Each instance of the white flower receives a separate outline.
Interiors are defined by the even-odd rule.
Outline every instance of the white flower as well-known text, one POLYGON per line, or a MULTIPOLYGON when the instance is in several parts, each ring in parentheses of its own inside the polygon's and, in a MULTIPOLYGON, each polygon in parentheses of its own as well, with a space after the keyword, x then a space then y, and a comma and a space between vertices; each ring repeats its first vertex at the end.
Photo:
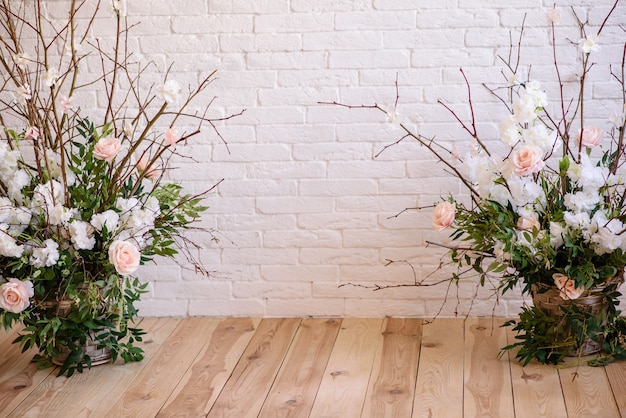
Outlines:
POLYGON ((111 210, 106 211, 98 214, 93 215, 90 221, 91 225, 98 231, 102 231, 105 226, 108 232, 115 231, 118 226, 119 219, 119 215, 115 211, 111 210))
POLYGON ((585 152, 581 156, 581 160, 580 164, 576 163, 571 163, 568 172, 568 177, 584 189, 584 191, 597 194, 599 188, 606 184, 610 176, 609 170, 607 167, 597 166, 590 159, 585 152))
POLYGON ((84 249, 85 250, 91 250, 95 246, 96 240, 93 234, 94 229, 88 222, 76 220, 69 224, 69 231, 71 240, 75 248, 78 250, 84 249))
POLYGON ((33 247, 32 253, 29 259, 29 263, 35 268, 48 267, 55 266, 59 258, 58 243, 51 239, 47 239, 43 242, 44 246, 37 247, 33 247))
POLYGON ((24 53, 15 54, 13 58, 15 63, 20 69, 24 70, 30 61, 30 57, 28 53, 22 52, 24 53))
POLYGON ((7 257, 13 257, 17 258, 21 257, 24 251, 24 246, 18 244, 16 240, 8 233, 8 225, 4 224, 0 224, 0 255, 7 257))
POLYGON ((43 74, 42 79, 44 83, 47 87, 51 87, 55 85, 57 80, 59 76, 58 71, 54 68, 49 68, 47 72, 43 74))
POLYGON ((568 211, 563 212, 564 217, 564 221, 567 226, 571 229, 576 230, 582 230, 590 228, 591 220, 589 214, 586 212, 581 212, 575 213, 568 211))
MULTIPOLYGON (((560 145, 561 141, 557 141, 556 133, 550 131, 542 124, 538 124, 533 126, 526 129, 522 130, 522 137, 525 143, 534 145, 540 147, 542 150, 547 151, 552 150, 554 145, 556 144, 560 145)), ((555 150, 558 147, 554 147, 555 150)))
POLYGON ((575 212, 587 211, 591 211, 600 201, 600 196, 596 193, 588 193, 581 191, 578 192, 565 194, 564 199, 564 203, 567 208, 575 212))
POLYGON ((518 123, 513 115, 509 115, 501 121, 499 128, 500 128, 500 138, 502 142, 511 147, 517 144, 521 140, 520 133, 520 129, 518 123))
POLYGON ((580 49, 581 49, 583 53, 588 54, 592 52, 598 51, 602 48, 597 44, 598 36, 595 34, 589 34, 586 38, 582 38, 578 41, 578 45, 580 49))
POLYGON ((32 94, 30 86, 28 83, 26 83, 17 87, 17 94, 19 98, 22 102, 25 102, 32 99, 32 94))
POLYGON ((128 123, 125 123, 123 130, 125 137, 129 139, 132 139, 134 134, 135 129, 135 125, 131 123, 127 122, 128 123))
POLYGON ((181 89, 179 84, 174 80, 168 80, 162 85, 157 88, 157 93, 160 98, 169 104, 177 104, 180 96, 180 91, 181 89))
POLYGON ((511 254, 505 251, 505 243, 502 242, 496 239, 493 250, 494 256, 495 256, 497 261, 503 262, 507 262, 511 260, 511 254))
POLYGON ((619 233, 625 229, 623 223, 616 219, 607 220, 605 214, 599 211, 593 217, 592 222, 596 224, 597 229, 595 233, 592 234, 589 240, 590 242, 595 244, 594 248, 594 252, 599 255, 610 253, 619 248, 624 248, 624 234, 619 233))
POLYGON ((59 203, 55 205, 47 208, 47 213, 46 211, 47 218, 47 222, 52 225, 67 225, 74 215, 73 211, 59 203))
POLYGON ((127 216, 133 209, 142 207, 138 199, 134 198, 124 199, 126 198, 118 198, 116 202, 115 207, 120 210, 122 219, 125 215, 127 216))
POLYGON ((533 181, 531 177, 513 177, 507 181, 508 187, 511 197, 511 203, 515 206, 522 207, 536 203, 543 204, 546 199, 545 194, 541 186, 533 181))
POLYGON ((394 128, 400 128, 401 121, 402 121, 400 114, 395 109, 391 112, 386 112, 387 118, 387 122, 391 124, 394 128))
POLYGON ((111 6, 114 13, 118 13, 121 17, 126 17, 127 13, 126 0, 112 0, 111 6))
POLYGON ((541 85, 537 80, 533 80, 526 83, 525 86, 524 94, 532 98, 537 108, 541 108, 545 107, 548 101, 547 98, 547 94, 542 90, 541 85))
POLYGON ((567 233, 567 228, 560 224, 556 222, 550 222, 549 228, 550 236, 550 243, 551 247, 556 249, 564 244, 564 237, 567 233))
POLYGON ((618 128, 623 126, 626 119, 626 106, 625 104, 625 109, 621 112, 615 111, 609 116, 609 120, 610 122, 613 126, 618 128))
POLYGON ((35 214, 47 213, 58 204, 60 205, 64 200, 64 191, 62 186, 57 180, 51 180, 44 184, 36 185, 30 205, 30 207, 35 214))
POLYGON ((527 123, 533 121, 536 117, 536 107, 534 99, 528 95, 522 95, 513 105, 513 115, 517 123, 527 123))

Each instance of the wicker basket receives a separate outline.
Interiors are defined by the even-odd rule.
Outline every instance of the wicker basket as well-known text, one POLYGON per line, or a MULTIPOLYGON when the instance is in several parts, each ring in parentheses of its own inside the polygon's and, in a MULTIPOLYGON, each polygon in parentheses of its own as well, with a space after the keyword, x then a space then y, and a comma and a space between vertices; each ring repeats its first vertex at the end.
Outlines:
MULTIPOLYGON (((547 315, 555 317, 563 317, 562 307, 573 305, 594 315, 600 315, 607 307, 607 300, 603 293, 605 287, 616 284, 619 286, 624 282, 622 270, 622 274, 608 280, 602 285, 594 287, 586 291, 583 295, 576 299, 566 300, 559 295, 559 291, 555 286, 539 285, 533 285, 531 291, 532 300, 534 305, 547 315)), ((573 356, 584 356, 594 354, 602 350, 602 344, 587 338, 583 343, 580 348, 570 353, 573 356)))
MULTIPOLYGON (((108 347, 98 348, 98 342, 95 336, 90 335, 87 339, 82 351, 84 354, 89 356, 91 360, 91 366, 96 366, 110 362, 112 358, 110 348, 108 347)), ((39 308, 45 310, 53 310, 54 314, 59 317, 64 317, 68 315, 74 302, 69 299, 63 299, 59 301, 53 300, 35 302, 39 308)), ((69 348, 64 345, 58 344, 57 348, 60 353, 58 357, 52 359, 52 362, 57 365, 62 366, 70 353, 69 348)))
MULTIPOLYGON (((88 337, 82 350, 84 354, 89 356, 91 360, 91 366, 95 366, 105 364, 110 362, 112 358, 110 349, 107 347, 98 348, 98 342, 92 337, 88 337)), ((70 353, 69 348, 63 345, 58 345, 58 349, 60 353, 58 357, 52 359, 53 363, 60 366, 64 363, 70 353)))

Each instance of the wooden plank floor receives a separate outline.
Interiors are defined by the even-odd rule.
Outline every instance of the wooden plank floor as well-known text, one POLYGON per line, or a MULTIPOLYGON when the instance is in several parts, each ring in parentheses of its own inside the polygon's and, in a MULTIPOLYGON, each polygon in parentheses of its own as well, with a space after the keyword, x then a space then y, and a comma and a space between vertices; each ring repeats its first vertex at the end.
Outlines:
POLYGON ((530 417, 621 417, 626 418, 626 362, 613 364, 605 368, 580 367, 560 368, 532 364, 523 368, 506 356, 498 359, 499 348, 512 341, 511 331, 499 327, 503 320, 490 318, 440 319, 428 324, 419 319, 389 318, 385 319, 293 318, 272 319, 242 318, 145 318, 140 324, 148 333, 143 344, 147 356, 141 363, 102 365, 70 378, 56 377, 57 369, 38 370, 30 360, 32 353, 23 353, 11 343, 17 331, 0 332, 0 417, 269 417, 400 417, 530 417))

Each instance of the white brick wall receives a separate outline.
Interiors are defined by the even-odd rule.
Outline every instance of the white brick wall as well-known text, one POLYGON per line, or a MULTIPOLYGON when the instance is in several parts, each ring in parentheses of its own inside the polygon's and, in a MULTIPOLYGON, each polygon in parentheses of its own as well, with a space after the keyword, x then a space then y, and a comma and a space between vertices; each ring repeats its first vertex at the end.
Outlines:
MULTIPOLYGON (((385 267, 386 259, 410 259, 420 280, 436 270, 443 251, 425 245, 426 240, 446 240, 430 228, 430 213, 409 212, 390 219, 404 208, 429 204, 445 194, 461 192, 459 185, 443 172, 442 167, 414 143, 406 142, 373 158, 385 145, 398 139, 399 131, 392 130, 377 111, 346 109, 316 104, 323 100, 391 107, 395 98, 394 82, 397 74, 400 90, 399 111, 405 121, 427 135, 464 145, 467 137, 447 112, 435 102, 440 98, 467 117, 466 90, 459 70, 461 66, 474 85, 474 99, 483 135, 494 139, 498 120, 506 112, 479 84, 499 80, 501 65, 495 55, 507 52, 510 31, 515 40, 523 17, 527 13, 522 65, 533 64, 533 75, 553 77, 545 14, 555 0, 152 0, 148 2, 128 0, 129 21, 141 21, 132 44, 145 60, 152 59, 162 68, 173 61, 175 77, 195 81, 202 72, 219 69, 219 79, 212 87, 218 97, 216 109, 225 114, 247 108, 245 115, 224 124, 221 131, 228 141, 230 151, 208 132, 211 146, 188 146, 199 164, 184 165, 170 176, 196 191, 220 178, 226 179, 207 200, 211 207, 204 222, 224 235, 219 245, 208 242, 202 259, 215 273, 210 280, 167 262, 143 268, 142 277, 151 283, 149 294, 140 305, 142 315, 288 316, 313 315, 360 316, 429 316, 437 313, 446 297, 446 288, 403 288, 378 291, 338 286, 347 282, 362 284, 399 284, 413 281, 412 269, 400 263, 385 267)), ((562 34, 576 41, 569 4, 596 29, 613 0, 556 0, 563 13, 562 34)), ((626 23, 626 7, 621 4, 601 39, 604 55, 598 54, 598 63, 617 62, 616 44, 624 39, 624 33, 614 25, 626 23)), ((598 100, 597 117, 602 118, 618 94, 605 71, 587 91, 598 100)), ((476 289, 473 283, 451 290, 441 314, 466 313, 476 289)), ((485 288, 473 303, 472 314, 491 314, 495 303, 485 288)), ((495 314, 513 314, 519 305, 519 294, 500 300, 495 314)), ((569 44, 562 41, 562 74, 568 78, 576 61, 565 52, 569 44)))

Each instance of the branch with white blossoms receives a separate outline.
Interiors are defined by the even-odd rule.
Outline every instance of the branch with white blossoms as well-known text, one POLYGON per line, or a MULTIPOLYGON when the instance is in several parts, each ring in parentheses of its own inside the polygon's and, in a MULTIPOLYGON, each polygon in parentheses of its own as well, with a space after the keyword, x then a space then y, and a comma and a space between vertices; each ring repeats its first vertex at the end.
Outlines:
MULTIPOLYGON (((416 140, 443 164, 445 172, 457 178, 469 193, 471 201, 467 204, 451 195, 432 205, 432 224, 436 231, 449 231, 452 244, 441 245, 449 250, 447 256, 456 270, 446 282, 475 281, 478 286, 492 285, 496 296, 519 286, 523 295, 533 295, 551 290, 569 303, 556 327, 545 322, 547 317, 538 307, 521 306, 520 320, 515 326, 522 341, 506 348, 521 347, 518 357, 526 363, 534 358, 542 362, 557 363, 591 338, 596 340, 600 334, 606 337, 604 347, 609 353, 608 359, 626 359, 626 349, 622 345, 626 329, 626 321, 616 308, 626 260, 626 186, 624 133, 626 129, 626 94, 625 83, 626 43, 620 42, 616 64, 605 67, 595 62, 595 56, 602 53, 600 36, 618 5, 616 0, 597 30, 592 30, 589 23, 581 20, 572 8, 580 33, 579 42, 571 42, 569 53, 578 58, 581 67, 577 81, 566 84, 561 74, 556 38, 560 14, 555 6, 548 14, 553 59, 557 80, 556 101, 537 78, 525 80, 520 74, 523 22, 517 46, 510 43, 508 57, 499 57, 505 66, 503 86, 487 88, 507 110, 499 126, 498 138, 485 138, 479 133, 470 82, 461 68, 461 74, 467 89, 469 121, 465 121, 457 110, 438 100, 470 137, 468 151, 460 157, 455 146, 447 148, 396 121, 396 109, 388 110, 378 105, 354 105, 335 102, 319 102, 354 109, 374 109, 383 113, 403 129, 400 138, 385 146, 382 152, 408 138, 416 140), (589 123, 588 110, 594 101, 586 93, 590 72, 603 69, 619 90, 616 113, 607 118, 611 125, 608 131, 589 123), (606 304, 602 316, 592 315, 578 305, 578 301, 590 295, 601 295, 606 304), (495 144, 490 150, 485 144, 495 144), (570 339, 565 344, 561 337, 570 339)), ((375 286, 374 290, 405 285, 375 286)), ((405 286, 423 286, 417 280, 405 286)), ((396 81, 396 105, 399 98, 396 81)))

